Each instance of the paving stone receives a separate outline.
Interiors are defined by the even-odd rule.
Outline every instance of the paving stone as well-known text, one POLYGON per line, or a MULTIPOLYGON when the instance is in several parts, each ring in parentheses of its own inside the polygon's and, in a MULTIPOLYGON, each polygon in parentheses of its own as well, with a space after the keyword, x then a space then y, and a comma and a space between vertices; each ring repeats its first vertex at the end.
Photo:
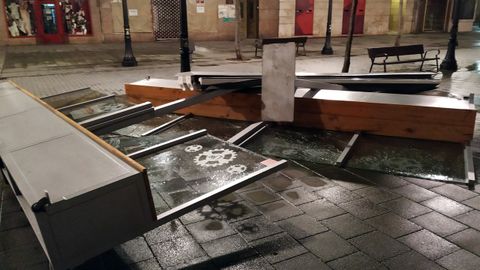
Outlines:
POLYGON ((455 219, 475 229, 480 230, 480 211, 475 210, 458 216, 455 219))
POLYGON ((476 193, 452 184, 447 184, 434 188, 430 190, 433 191, 446 197, 457 201, 463 201, 477 196, 478 194, 476 193))
POLYGON ((307 250, 294 239, 287 234, 280 234, 260 239, 255 241, 251 243, 254 248, 269 262, 272 264, 294 257, 307 252, 307 250))
POLYGON ((261 189, 250 191, 243 193, 241 193, 241 196, 247 200, 255 205, 261 205, 267 203, 276 201, 281 199, 281 197, 280 197, 274 193, 264 188, 262 189, 261 189))
POLYGON ((309 215, 317 219, 317 220, 321 220, 340 215, 345 213, 345 211, 339 207, 323 199, 319 199, 315 201, 310 203, 304 204, 299 206, 299 208, 309 215))
POLYGON ((170 240, 157 244, 151 246, 153 252, 155 256, 159 261, 162 268, 166 268, 191 263, 194 259, 207 257, 202 248, 196 242, 192 237, 186 236, 187 237, 177 238, 173 240, 170 240))
POLYGON ((263 187, 261 183, 259 182, 253 182, 253 183, 246 186, 237 190, 237 192, 244 192, 246 191, 258 189, 263 187))
POLYGON ((429 189, 441 186, 446 184, 443 182, 432 180, 416 178, 408 177, 401 177, 405 180, 409 182, 424 188, 429 189))
POLYGON ((420 254, 415 251, 411 251, 386 260, 384 263, 389 269, 394 270, 406 270, 404 269, 413 270, 442 270, 444 269, 432 261, 420 254))
POLYGON ((389 188, 391 189, 400 187, 408 184, 408 182, 407 182, 401 178, 396 176, 369 171, 362 170, 356 169, 349 169, 349 171, 350 171, 359 176, 360 176, 377 185, 377 186, 389 188))
POLYGON ((190 235, 186 229, 178 220, 173 220, 175 221, 170 222, 158 227, 151 231, 145 234, 146 241, 151 245, 184 237, 190 235))
POLYGON ((400 195, 393 193, 377 187, 369 187, 363 189, 355 190, 355 194, 356 193, 360 195, 377 204, 396 199, 401 197, 400 195))
POLYGON ((473 208, 477 210, 480 210, 480 196, 479 196, 463 201, 462 203, 473 208))
POLYGON ((155 258, 151 258, 151 259, 133 264, 129 265, 129 268, 132 270, 159 270, 163 269, 160 266, 160 265, 155 258))
POLYGON ((312 192, 305 190, 305 188, 301 187, 293 189, 289 190, 288 190, 281 193, 282 197, 286 199, 286 200, 295 205, 299 205, 314 201, 315 200, 319 198, 312 192))
POLYGON ((480 232, 476 230, 472 229, 468 229, 463 231, 462 231, 448 237, 447 238, 448 240, 469 251, 479 256, 480 256, 480 232))
POLYGON ((234 223, 231 225, 248 241, 252 241, 272 235, 277 234, 284 231, 280 227, 273 223, 269 221, 263 216, 256 217, 234 223))
POLYGON ((468 227, 452 219, 440 214, 436 212, 432 212, 421 216, 419 216, 411 220, 415 223, 419 225, 440 236, 444 237, 466 229, 468 227))
POLYGON ((221 269, 226 270, 251 270, 255 269, 270 270, 274 270, 275 268, 268 263, 264 258, 260 257, 252 257, 237 263, 227 266, 222 265, 221 269))
POLYGON ((319 171, 319 173, 326 177, 330 179, 335 183, 345 188, 350 190, 354 190, 363 188, 368 187, 374 184, 361 177, 346 170, 337 168, 330 167, 319 171))
POLYGON ((329 187, 333 185, 333 183, 327 179, 316 175, 314 176, 305 176, 298 179, 298 181, 302 187, 306 188, 307 190, 311 190, 313 191, 329 187))
POLYGON ((278 222, 278 225, 282 228, 293 237, 296 239, 300 239, 304 238, 323 232, 327 231, 328 229, 315 219, 308 215, 302 215, 294 217, 278 222))
POLYGON ((3 231, 9 230, 22 227, 29 226, 29 224, 28 220, 23 212, 19 211, 20 212, 12 212, 8 214, 2 215, 0 225, 0 232, 3 231))
POLYGON ((185 269, 206 270, 217 270, 218 268, 211 260, 209 257, 205 256, 201 257, 199 257, 186 261, 174 266, 164 267, 162 267, 168 270, 173 270, 182 269, 187 270, 185 269))
POLYGON ((251 248, 240 235, 236 234, 201 244, 204 249, 208 255, 214 259, 216 265, 222 265, 229 264, 233 262, 239 262, 249 257, 253 256, 258 255, 255 249, 251 248))
POLYGON ((469 252, 464 250, 460 250, 455 252, 440 259, 436 261, 438 263, 447 269, 452 270, 456 270, 460 269, 465 270, 478 270, 480 267, 480 257, 469 252))
POLYGON ((37 244, 32 246, 23 246, 18 248, 10 249, 0 253, 0 266, 5 266, 5 269, 29 269, 34 266, 42 265, 44 263, 49 262, 40 245, 41 244, 37 244))
POLYGON ((212 208, 211 206, 207 205, 204 206, 199 208, 186 214, 181 216, 180 219, 183 224, 186 225, 204 220, 208 217, 217 216, 219 216, 212 208))
POLYGON ((274 202, 258 206, 259 211, 272 221, 277 221, 289 218, 295 216, 303 214, 301 210, 284 200, 274 202))
POLYGON ((345 214, 340 216, 339 216, 328 219, 322 221, 322 225, 323 224, 336 233, 342 237, 346 239, 350 238, 370 232, 375 229, 369 225, 365 222, 361 220, 350 214, 345 214))
POLYGON ((421 202, 438 196, 437 194, 426 189, 418 186, 416 185, 410 184, 392 190, 392 191, 416 202, 421 202))
POLYGON ((394 238, 396 238, 417 231, 421 230, 422 228, 414 223, 395 214, 391 213, 386 213, 386 214, 379 216, 366 220, 369 224, 376 228, 380 231, 394 238))
POLYGON ((408 247, 396 240, 382 233, 376 231, 370 233, 353 238, 349 240, 350 242, 360 250, 369 256, 379 261, 381 261, 401 254, 410 250, 408 247))
POLYGON ((374 270, 387 269, 387 268, 368 256, 361 252, 357 252, 348 256, 329 262, 328 266, 335 270, 374 270))
POLYGON ((452 200, 444 197, 435 197, 435 198, 425 201, 422 204, 436 211, 448 216, 453 217, 458 215, 463 214, 472 210, 471 208, 452 200))
POLYGON ((301 186, 298 181, 296 181, 292 179, 284 174, 280 172, 281 173, 276 173, 269 176, 261 180, 262 183, 266 186, 277 192, 284 191, 290 189, 296 188, 301 186))
POLYGON ((0 252, 24 246, 34 245, 38 245, 38 241, 34 233, 34 232, 30 226, 22 227, 1 232, 0 233, 0 252))
POLYGON ((16 198, 12 198, 10 199, 6 199, 2 201, 2 209, 1 209, 3 214, 7 214, 11 213, 20 212, 22 211, 21 207, 16 198))
POLYGON ((432 212, 432 210, 424 206, 414 202, 405 198, 400 198, 395 200, 386 202, 379 205, 391 210, 397 214, 405 218, 409 219, 429 212, 432 212))
POLYGON ((366 199, 360 199, 358 200, 341 204, 339 206, 353 215, 354 215, 361 219, 366 219, 383 214, 389 211, 389 210, 381 206, 377 205, 370 201, 366 199))
POLYGON ((249 203, 245 201, 240 202, 220 203, 213 205, 215 211, 220 214, 222 218, 229 222, 235 222, 253 217, 260 215, 260 213, 249 203))
POLYGON ((423 230, 403 237, 399 239, 401 241, 411 248, 422 254, 430 259, 435 260, 453 252, 459 249, 457 246, 434 234, 426 230, 423 230))
POLYGON ((200 243, 202 243, 216 239, 230 235, 235 234, 235 232, 230 226, 227 222, 219 220, 214 220, 208 219, 200 222, 187 225, 186 227, 195 239, 200 243))
POLYGON ((301 255, 276 264, 274 266, 276 269, 281 270, 295 270, 300 268, 303 270, 326 270, 330 269, 328 266, 319 259, 312 254, 310 253, 306 253, 301 255))
POLYGON ((326 262, 351 254, 358 250, 348 242, 332 232, 327 232, 319 234, 301 240, 301 243, 309 250, 323 261, 326 262))
POLYGON ((337 187, 334 187, 323 189, 317 192, 317 194, 331 202, 338 204, 355 200, 360 198, 362 197, 350 191, 345 188, 340 186, 335 186, 337 187))
POLYGON ((114 248, 115 251, 118 255, 125 263, 129 264, 136 263, 150 259, 154 257, 147 243, 143 237, 138 237, 134 239, 124 243, 114 248))

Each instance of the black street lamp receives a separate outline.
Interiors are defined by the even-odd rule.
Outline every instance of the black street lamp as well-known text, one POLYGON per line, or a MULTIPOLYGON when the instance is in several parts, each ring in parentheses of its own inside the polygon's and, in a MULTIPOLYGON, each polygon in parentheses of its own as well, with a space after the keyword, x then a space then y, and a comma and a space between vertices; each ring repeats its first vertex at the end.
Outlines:
POLYGON ((124 36, 125 50, 124 57, 122 62, 122 66, 129 67, 138 65, 137 64, 137 62, 133 53, 133 49, 132 48, 130 31, 129 20, 128 11, 127 0, 122 0, 123 15, 124 27, 124 36))
POLYGON ((187 4, 186 0, 180 0, 181 7, 180 22, 180 42, 181 64, 181 72, 191 72, 190 61, 189 43, 188 32, 187 8, 187 4))
POLYGON ((455 0, 454 2, 452 22, 452 27, 450 33, 450 37, 448 45, 448 49, 445 57, 440 66, 440 70, 453 71, 457 71, 458 67, 455 55, 455 50, 458 43, 457 36, 458 32, 458 28, 460 13, 460 4, 459 0, 455 0))
POLYGON ((321 52, 322 54, 327 55, 331 55, 333 54, 333 50, 331 46, 331 40, 332 20, 332 0, 329 0, 328 7, 327 27, 326 32, 326 37, 324 46, 321 52))

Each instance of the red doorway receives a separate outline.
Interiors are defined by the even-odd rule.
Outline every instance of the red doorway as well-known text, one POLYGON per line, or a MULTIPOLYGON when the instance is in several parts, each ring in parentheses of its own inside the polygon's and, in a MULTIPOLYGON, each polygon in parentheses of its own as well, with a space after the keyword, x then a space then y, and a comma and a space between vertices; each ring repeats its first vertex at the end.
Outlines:
POLYGON ((64 27, 62 11, 58 0, 40 0, 35 2, 35 16, 36 24, 38 28, 37 35, 37 39, 42 43, 64 43, 66 40, 66 35, 64 27))
MULTIPOLYGON (((356 15, 355 20, 355 25, 354 34, 363 34, 364 24, 365 14, 366 0, 358 0, 356 15)), ((349 28, 349 23, 351 15, 352 4, 352 0, 344 0, 343 22, 342 33, 343 34, 348 34, 349 28)))
POLYGON ((314 7, 314 0, 296 0, 296 8, 295 31, 295 35, 299 36, 306 35, 313 35, 313 29, 314 7))

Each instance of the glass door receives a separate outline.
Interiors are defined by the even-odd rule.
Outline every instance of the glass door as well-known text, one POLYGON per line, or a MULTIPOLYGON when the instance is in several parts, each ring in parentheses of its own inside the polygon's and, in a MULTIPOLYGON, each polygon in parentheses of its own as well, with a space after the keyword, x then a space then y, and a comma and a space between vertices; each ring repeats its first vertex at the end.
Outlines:
POLYGON ((54 0, 41 0, 36 2, 36 6, 35 10, 36 14, 38 28, 38 38, 40 42, 45 43, 65 43, 66 37, 62 21, 62 15, 59 2, 54 0))

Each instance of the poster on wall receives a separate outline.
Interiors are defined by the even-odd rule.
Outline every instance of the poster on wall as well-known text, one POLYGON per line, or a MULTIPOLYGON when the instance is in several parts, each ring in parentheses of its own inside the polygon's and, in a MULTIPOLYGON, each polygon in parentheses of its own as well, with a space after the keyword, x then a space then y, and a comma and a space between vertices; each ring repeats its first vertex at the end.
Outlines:
POLYGON ((34 0, 5 0, 5 8, 7 24, 9 35, 11 37, 23 37, 34 36, 36 32, 35 22, 34 18, 33 5, 34 0))
POLYGON ((219 5, 218 8, 218 16, 221 20, 222 18, 224 22, 231 22, 235 20, 235 5, 219 5))
POLYGON ((205 0, 196 0, 196 9, 197 13, 205 13, 205 0))
POLYGON ((88 1, 86 0, 62 0, 61 4, 64 16, 65 30, 69 35, 86 35, 90 34, 89 10, 88 1))

